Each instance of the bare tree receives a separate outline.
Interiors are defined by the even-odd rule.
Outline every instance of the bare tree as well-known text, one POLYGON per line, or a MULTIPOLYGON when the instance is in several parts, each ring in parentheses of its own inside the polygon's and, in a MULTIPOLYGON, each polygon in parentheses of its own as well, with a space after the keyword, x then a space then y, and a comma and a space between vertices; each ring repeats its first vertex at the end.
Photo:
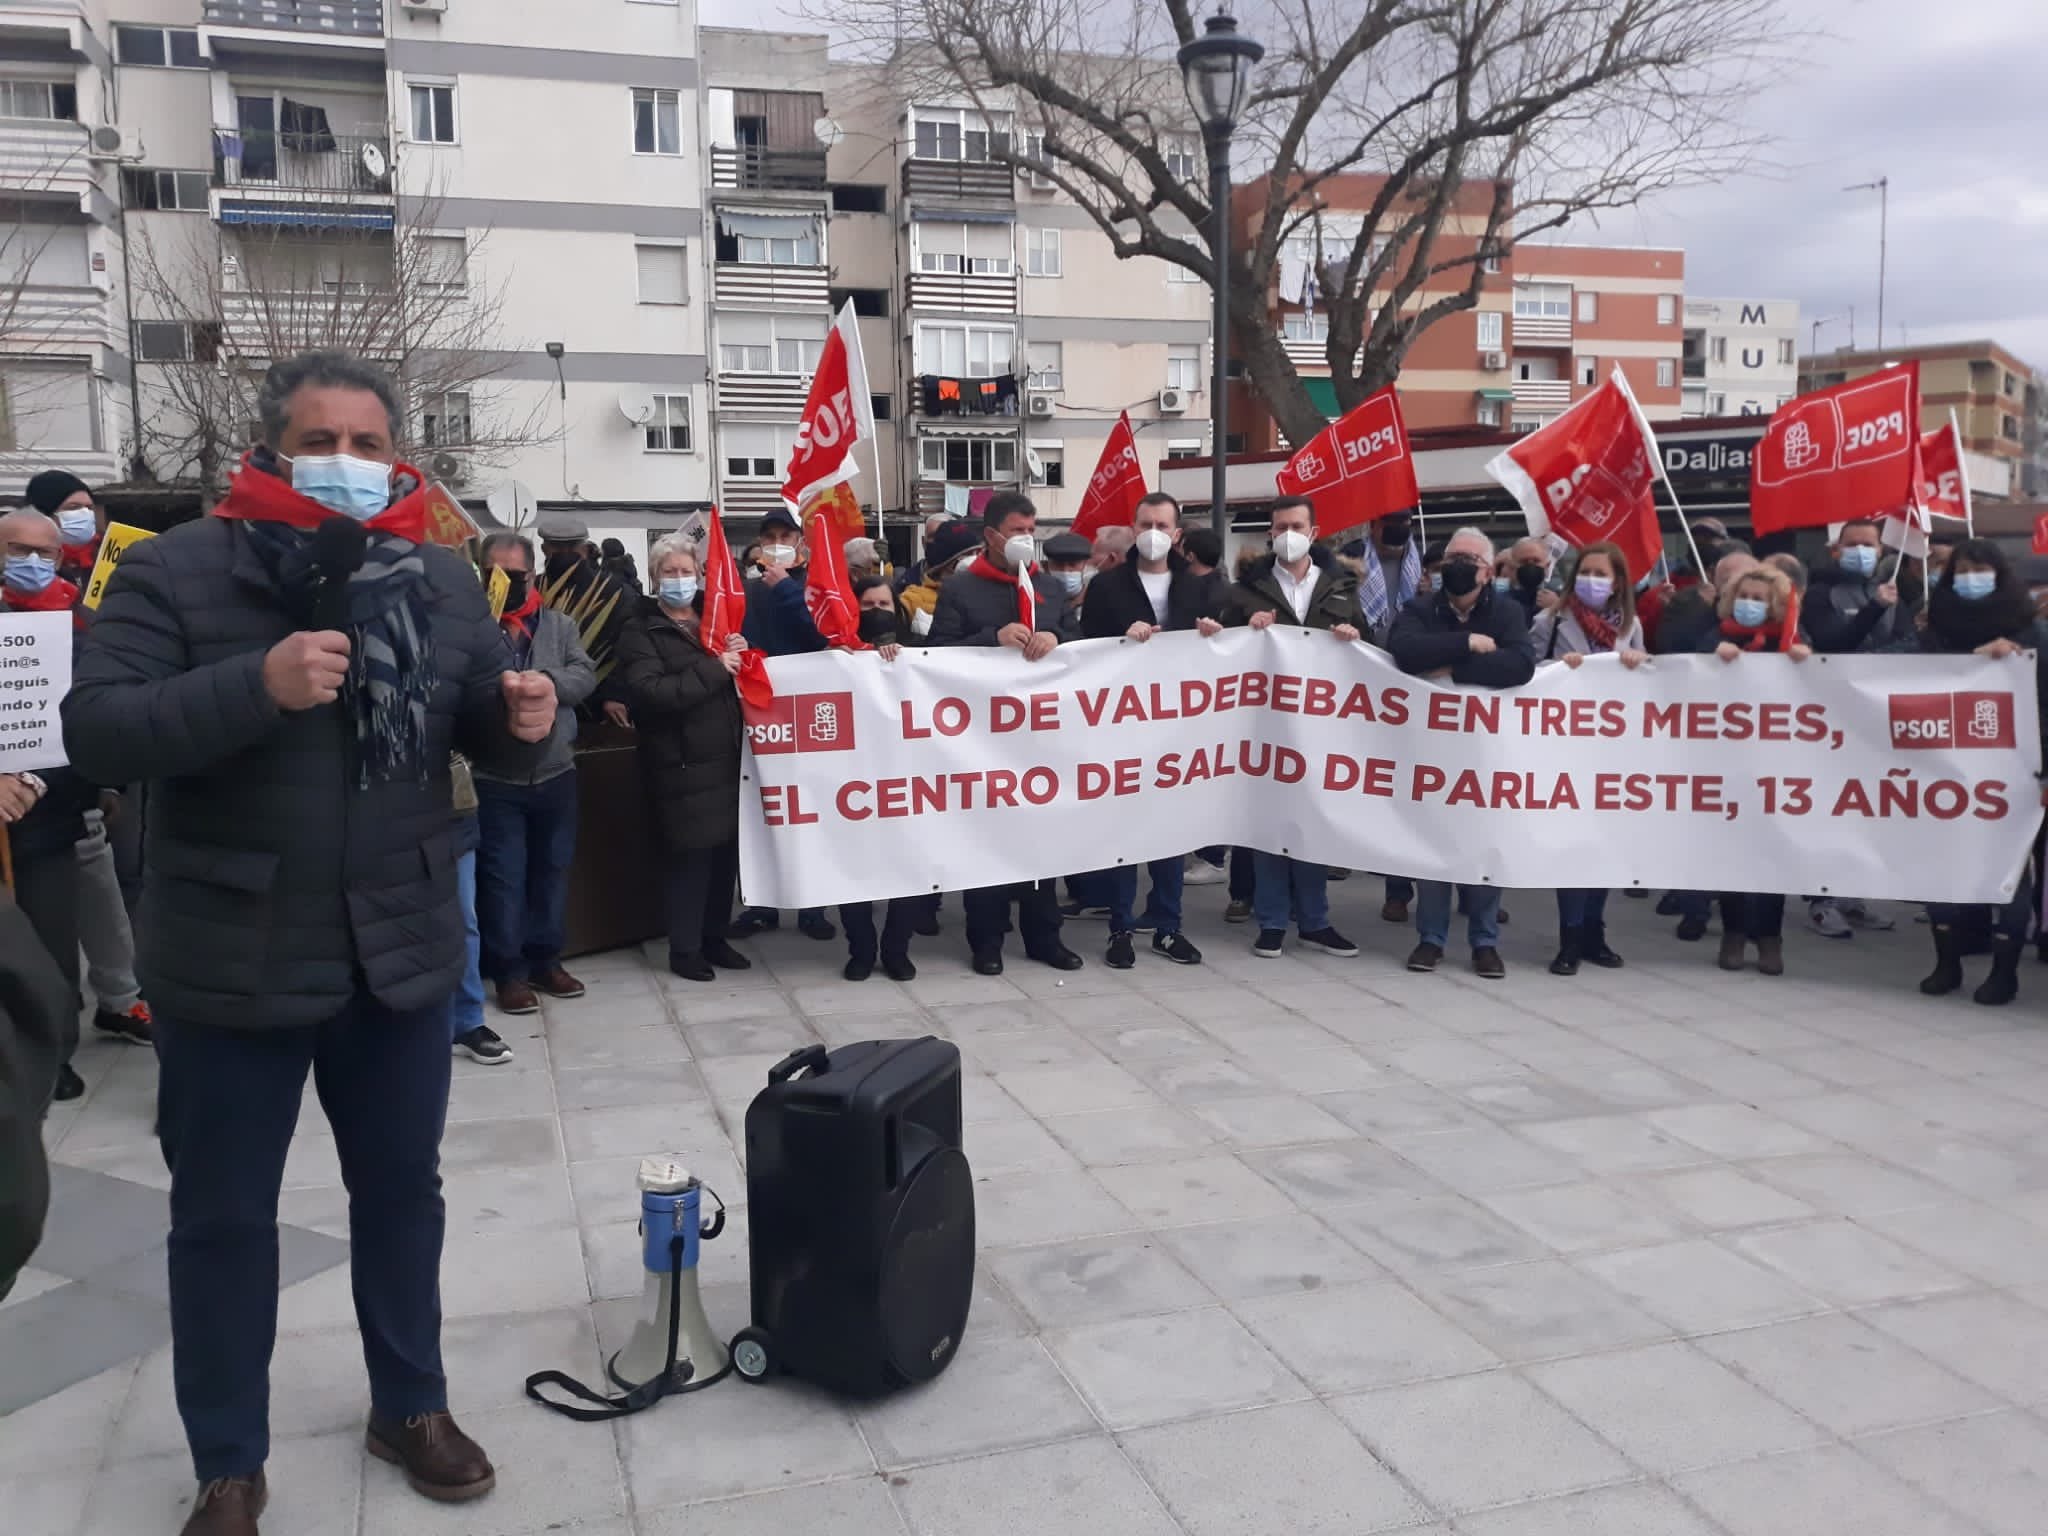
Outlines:
MULTIPOLYGON (((1230 316, 1238 355, 1290 438, 1301 442, 1323 424, 1267 315, 1283 247, 1308 247, 1329 325, 1328 358, 1339 403, 1346 408, 1393 380, 1414 340, 1432 323, 1477 305, 1485 267, 1519 241, 1679 185, 1722 178, 1751 162, 1757 148, 1736 112, 1785 46, 1778 0, 1242 0, 1243 29, 1266 44, 1234 146, 1244 176, 1266 175, 1266 193, 1234 208, 1230 316), (1337 178, 1366 178, 1345 190, 1352 217, 1337 217, 1330 196, 1337 178)), ((1201 30, 1192 0, 814 0, 818 18, 878 66, 898 98, 973 101, 1014 116, 1015 133, 991 137, 989 158, 1048 178, 1091 215, 1120 257, 1157 256, 1215 285, 1206 179, 1189 171, 1197 133, 1173 53, 1201 30)))
POLYGON ((70 152, 0 199, 0 452, 12 452, 37 446, 37 419, 61 408, 62 384, 46 367, 38 370, 33 359, 73 339, 102 300, 87 284, 83 268, 62 282, 43 268, 58 236, 65 204, 51 200, 60 179, 74 173, 83 153, 70 152))
POLYGON ((454 452, 474 468, 500 465, 518 448, 551 440, 543 402, 526 401, 498 380, 514 353, 500 333, 505 287, 477 276, 484 236, 464 242, 437 233, 437 199, 406 198, 394 230, 331 225, 312 230, 286 224, 240 225, 160 241, 153 232, 135 239, 132 250, 137 330, 170 353, 170 361, 146 363, 145 410, 137 431, 142 455, 161 480, 189 482, 217 495, 255 438, 258 393, 270 362, 310 349, 339 349, 385 366, 399 385, 405 420, 396 424, 401 443, 421 453, 454 452))

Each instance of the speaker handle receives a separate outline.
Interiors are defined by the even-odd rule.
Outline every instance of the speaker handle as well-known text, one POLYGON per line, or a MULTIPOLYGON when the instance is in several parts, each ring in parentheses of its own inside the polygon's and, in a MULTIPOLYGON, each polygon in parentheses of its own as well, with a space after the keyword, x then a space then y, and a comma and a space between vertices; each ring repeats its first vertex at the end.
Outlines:
POLYGON ((815 1044, 794 1050, 768 1072, 769 1084, 779 1084, 803 1072, 814 1074, 825 1071, 829 1064, 829 1054, 826 1046, 815 1044))

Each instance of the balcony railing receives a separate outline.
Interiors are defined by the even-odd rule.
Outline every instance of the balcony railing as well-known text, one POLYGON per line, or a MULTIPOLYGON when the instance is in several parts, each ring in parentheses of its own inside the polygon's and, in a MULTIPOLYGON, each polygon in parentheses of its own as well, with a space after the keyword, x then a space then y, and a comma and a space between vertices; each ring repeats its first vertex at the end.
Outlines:
MULTIPOLYGON (((0 119, 0 193, 10 198, 20 196, 61 198, 75 203, 99 186, 99 168, 88 157, 87 128, 68 120, 0 119)), ((1 229, 11 215, 0 215, 1 229)))
POLYGON ((354 200, 385 201, 391 197, 391 149, 388 137, 274 132, 236 134, 216 129, 213 183, 240 196, 280 194, 291 196, 347 197, 354 200))
POLYGON ((1705 379, 1707 370, 1706 358, 1698 356, 1685 356, 1682 361, 1682 376, 1687 379, 1705 379))
POLYGON ((1511 318, 1511 344, 1516 347, 1531 345, 1547 346, 1560 345, 1568 346, 1572 340, 1572 320, 1568 317, 1540 317, 1516 315, 1511 318))
POLYGON ((1015 204, 1014 171, 1006 165, 982 162, 909 159, 904 164, 902 185, 905 196, 1015 204))
POLYGON ((1511 384, 1514 405, 1523 408, 1562 409, 1571 403, 1571 384, 1569 380, 1555 379, 1551 380, 1515 380, 1511 384))
POLYGON ((761 308, 815 308, 823 312, 829 303, 829 269, 822 266, 788 266, 759 263, 719 262, 714 265, 714 302, 721 306, 743 306, 761 308))
POLYGON ((343 36, 384 36, 383 0, 205 0, 202 15, 206 25, 326 33, 343 36))
POLYGON ((912 272, 905 279, 905 306, 914 309, 932 309, 963 313, 1012 315, 1017 312, 1017 281, 1014 274, 991 275, 912 272))
POLYGON ((728 147, 715 146, 710 150, 713 189, 820 191, 826 187, 826 152, 750 146, 728 147))

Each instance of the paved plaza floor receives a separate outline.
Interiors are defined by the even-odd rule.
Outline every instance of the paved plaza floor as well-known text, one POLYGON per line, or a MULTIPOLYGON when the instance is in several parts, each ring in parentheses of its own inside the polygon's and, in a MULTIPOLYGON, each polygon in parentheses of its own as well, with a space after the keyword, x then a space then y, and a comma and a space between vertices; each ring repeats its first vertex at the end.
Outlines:
MULTIPOLYGON (((498 1461, 498 1490, 473 1507, 430 1506, 360 1449, 365 1390, 348 1289, 345 1205, 330 1135, 309 1098, 281 1201, 287 1276, 274 1369, 270 1536, 826 1536, 1360 1536, 2039 1536, 2048 1523, 2048 969, 2026 962, 2021 1002, 2002 1010, 1917 995, 1929 939, 1902 908, 1898 932, 1833 943, 1794 931, 1782 980, 1716 970, 1713 941, 1681 945, 1644 902, 1613 902, 1623 971, 1547 976, 1555 913, 1548 893, 1512 893, 1506 983, 1400 969, 1413 933, 1380 923, 1377 881, 1334 885, 1337 923, 1368 947, 1363 957, 1254 959, 1215 887, 1188 891, 1203 967, 1103 968, 1100 924, 1068 925, 1089 967, 1065 978, 1017 956, 999 980, 969 974, 954 901, 912 984, 840 981, 843 949, 785 931, 748 943, 756 969, 707 988, 676 981, 637 951, 579 961, 590 996, 499 1025, 519 1054, 508 1068, 457 1064, 446 1144, 445 1349, 456 1413, 498 1461), (640 1281, 635 1168, 643 1153, 677 1151, 733 1208, 701 1266, 711 1319, 728 1333, 748 1321, 740 1117, 769 1065, 794 1045, 933 1032, 962 1047, 981 1248, 978 1291, 961 1355, 936 1384, 870 1405, 732 1381, 613 1426, 569 1424, 522 1400, 523 1377, 548 1366, 593 1379, 630 1324, 640 1281)), ((0 1318, 0 1527, 23 1536, 172 1536, 193 1492, 172 1396, 161 1248, 165 1175, 149 1132, 152 1058, 95 1041, 82 1052, 92 1091, 49 1123, 59 1177, 50 1244, 0 1318)))

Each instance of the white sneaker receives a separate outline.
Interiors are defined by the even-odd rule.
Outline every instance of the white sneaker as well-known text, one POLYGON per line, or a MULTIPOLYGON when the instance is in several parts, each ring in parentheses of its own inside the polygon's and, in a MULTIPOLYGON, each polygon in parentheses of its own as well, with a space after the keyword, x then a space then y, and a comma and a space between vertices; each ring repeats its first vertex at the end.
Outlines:
POLYGON ((1204 886, 1227 882, 1229 877, 1227 869, 1210 863, 1198 855, 1189 855, 1185 861, 1184 884, 1190 886, 1204 886))
POLYGON ((1853 937, 1853 931, 1834 900, 1823 899, 1809 902, 1809 919, 1814 932, 1825 938, 1846 940, 1853 937))
POLYGON ((1842 916, 1853 929, 1871 932, 1881 932, 1892 931, 1896 925, 1894 920, 1872 910, 1860 899, 1839 901, 1838 906, 1842 916))

